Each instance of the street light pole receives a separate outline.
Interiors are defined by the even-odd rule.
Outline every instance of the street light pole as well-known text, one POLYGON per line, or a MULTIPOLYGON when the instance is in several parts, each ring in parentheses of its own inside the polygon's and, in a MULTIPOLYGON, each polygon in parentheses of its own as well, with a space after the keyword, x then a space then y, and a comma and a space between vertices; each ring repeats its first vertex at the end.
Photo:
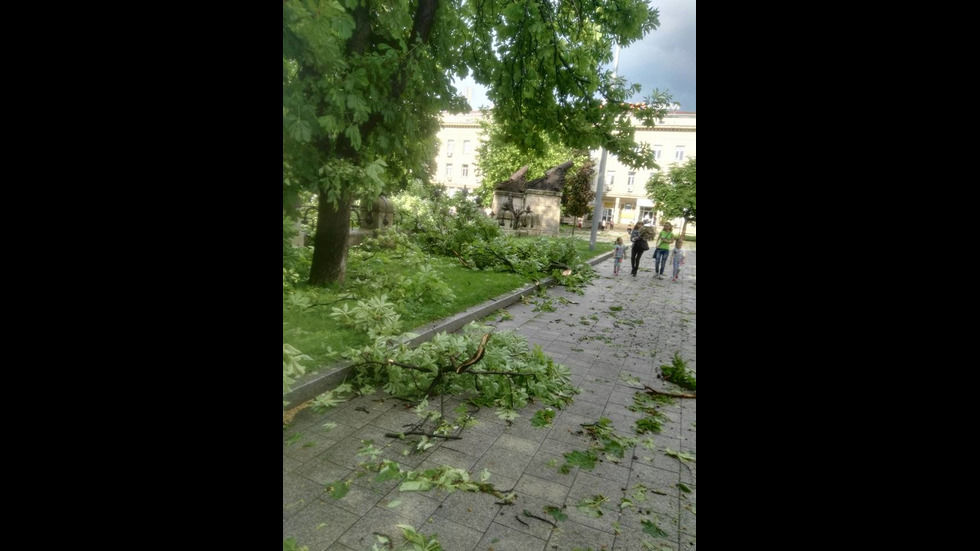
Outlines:
MULTIPOLYGON (((601 216, 602 208, 602 200, 604 188, 604 178, 606 170, 607 154, 607 148, 602 147, 596 190, 596 197, 593 216, 589 249, 591 251, 595 250, 595 246, 597 235, 599 220, 601 216)), ((614 63, 613 78, 615 78, 618 70, 618 64, 620 47, 617 42, 614 57, 614 63)))

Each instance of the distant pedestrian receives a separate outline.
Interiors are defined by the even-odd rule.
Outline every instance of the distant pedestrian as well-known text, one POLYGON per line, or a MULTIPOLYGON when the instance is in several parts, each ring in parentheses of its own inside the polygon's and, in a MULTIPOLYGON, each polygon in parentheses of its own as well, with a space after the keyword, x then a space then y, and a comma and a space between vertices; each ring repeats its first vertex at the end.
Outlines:
POLYGON ((618 237, 615 242, 614 259, 614 275, 618 275, 620 270, 620 266, 625 254, 625 249, 628 247, 624 245, 622 237, 618 237))
POLYGON ((668 222, 664 224, 663 229, 660 233, 654 255, 655 265, 655 272, 659 279, 663 279, 663 274, 665 270, 671 243, 676 239, 672 231, 672 225, 668 222))
POLYGON ((681 265, 683 265, 685 260, 685 254, 682 250, 683 240, 678 238, 675 243, 675 247, 672 252, 671 258, 673 267, 673 274, 672 281, 677 283, 681 265))
POLYGON ((640 244, 643 242, 650 248, 649 242, 655 238, 656 234, 653 228, 645 227, 642 221, 639 221, 631 234, 632 249, 631 258, 631 264, 632 266, 631 275, 635 277, 638 271, 640 258, 646 249, 640 244))

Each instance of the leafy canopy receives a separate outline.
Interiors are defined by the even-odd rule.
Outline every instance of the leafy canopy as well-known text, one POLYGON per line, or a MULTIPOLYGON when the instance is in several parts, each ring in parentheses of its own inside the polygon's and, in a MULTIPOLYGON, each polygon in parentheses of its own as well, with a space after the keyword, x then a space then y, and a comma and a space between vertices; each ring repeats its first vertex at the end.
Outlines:
POLYGON ((382 192, 402 189, 410 179, 429 180, 435 155, 435 139, 440 111, 463 112, 470 106, 455 90, 451 81, 472 75, 476 82, 486 85, 502 135, 523 151, 543 151, 547 140, 580 150, 604 146, 629 166, 650 167, 653 162, 649 148, 636 144, 631 115, 648 124, 664 114, 671 97, 655 89, 645 105, 633 106, 625 102, 640 89, 610 71, 614 42, 626 47, 659 26, 658 12, 642 0, 569 0, 557 3, 528 0, 286 0, 283 4, 283 214, 295 209, 295 199, 302 188, 317 192, 319 206, 310 283, 320 285, 345 279, 349 209, 355 199, 372 201, 382 192))
POLYGON ((671 166, 667 174, 657 173, 647 182, 646 187, 649 196, 655 200, 658 210, 662 211, 667 218, 683 218, 688 222, 696 222, 696 158, 691 157, 685 164, 678 166, 671 166))

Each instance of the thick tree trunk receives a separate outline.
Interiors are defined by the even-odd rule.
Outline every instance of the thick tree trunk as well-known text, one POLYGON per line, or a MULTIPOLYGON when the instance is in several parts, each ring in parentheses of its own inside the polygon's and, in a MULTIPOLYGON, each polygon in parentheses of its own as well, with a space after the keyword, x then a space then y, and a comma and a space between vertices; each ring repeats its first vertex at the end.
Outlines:
POLYGON ((685 237, 686 233, 687 218, 684 218, 684 222, 683 222, 682 227, 681 238, 683 239, 685 237))
POLYGON ((319 200, 316 234, 314 240, 314 249, 309 284, 322 286, 334 282, 341 284, 345 281, 348 246, 348 238, 350 230, 350 209, 352 202, 350 198, 339 200, 337 209, 320 193, 319 200))

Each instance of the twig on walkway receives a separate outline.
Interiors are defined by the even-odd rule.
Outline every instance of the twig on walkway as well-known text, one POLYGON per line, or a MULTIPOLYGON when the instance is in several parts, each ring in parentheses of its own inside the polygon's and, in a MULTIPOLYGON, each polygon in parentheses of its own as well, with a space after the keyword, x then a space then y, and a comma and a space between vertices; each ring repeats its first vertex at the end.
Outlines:
POLYGON ((515 515, 516 520, 525 526, 529 528, 530 528, 530 525, 521 519, 519 516, 515 515))
POLYGON ((696 399, 696 395, 668 393, 654 389, 650 386, 644 385, 644 388, 648 394, 655 395, 659 395, 677 398, 696 399))
POLYGON ((525 509, 523 513, 525 516, 536 519, 551 525, 555 528, 559 528, 557 524, 551 521, 533 514, 529 511, 525 509))
POLYGON ((396 433, 386 433, 385 436, 391 438, 401 438, 402 436, 413 435, 426 436, 432 438, 440 438, 450 440, 462 440, 462 437, 440 435, 432 433, 428 433, 419 431, 408 431, 410 432, 396 433))

